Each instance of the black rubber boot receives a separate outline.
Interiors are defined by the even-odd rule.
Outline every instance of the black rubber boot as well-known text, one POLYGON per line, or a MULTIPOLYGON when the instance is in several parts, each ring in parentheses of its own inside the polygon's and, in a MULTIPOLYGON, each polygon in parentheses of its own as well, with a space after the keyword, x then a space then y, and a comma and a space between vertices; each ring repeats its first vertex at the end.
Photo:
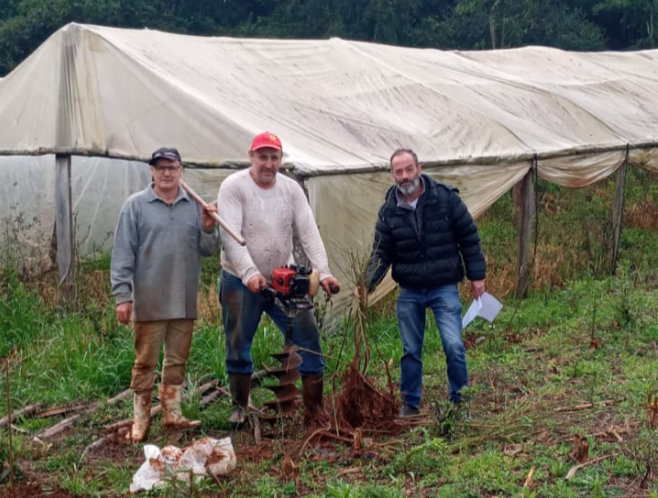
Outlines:
POLYGON ((302 394, 304 409, 304 422, 307 427, 322 423, 326 418, 326 413, 323 407, 323 376, 316 374, 309 374, 302 377, 302 394))
POLYGON ((251 374, 229 374, 229 386, 233 401, 234 408, 232 413, 228 420, 229 423, 235 425, 241 425, 245 423, 251 385, 251 374))

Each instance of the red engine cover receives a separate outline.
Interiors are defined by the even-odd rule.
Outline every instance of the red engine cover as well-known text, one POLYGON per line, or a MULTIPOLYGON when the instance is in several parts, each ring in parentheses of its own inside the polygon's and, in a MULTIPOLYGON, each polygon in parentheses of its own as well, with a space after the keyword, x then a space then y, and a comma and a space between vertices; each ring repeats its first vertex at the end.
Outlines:
POLYGON ((271 285, 273 289, 281 293, 285 297, 290 297, 290 283, 297 273, 294 269, 288 268, 277 268, 272 271, 272 276, 271 285))

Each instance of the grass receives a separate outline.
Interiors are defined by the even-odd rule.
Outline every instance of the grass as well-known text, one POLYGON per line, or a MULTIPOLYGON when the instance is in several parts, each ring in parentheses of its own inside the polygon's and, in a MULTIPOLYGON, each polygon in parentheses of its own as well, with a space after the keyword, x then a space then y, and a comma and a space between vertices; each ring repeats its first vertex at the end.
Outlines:
MULTIPOLYGON (((308 444, 303 455, 295 455, 303 434, 298 425, 262 447, 256 449, 248 432, 232 432, 225 422, 232 408, 225 398, 199 411, 198 398, 186 397, 184 411, 204 423, 201 433, 178 435, 164 432, 157 416, 148 441, 161 447, 170 442, 182 447, 198 436, 232 437, 240 465, 232 475, 184 486, 179 482, 145 496, 326 497, 572 497, 658 496, 658 430, 647 423, 647 395, 658 393, 658 322, 656 318, 658 252, 656 188, 643 171, 630 174, 618 274, 609 276, 609 222, 614 185, 610 182, 573 192, 540 182, 541 212, 532 286, 527 300, 517 301, 513 296, 517 212, 509 195, 500 199, 478 223, 489 267, 488 288, 506 304, 493 326, 478 319, 464 331, 471 379, 469 418, 446 419, 445 359, 430 315, 425 347, 424 405, 429 415, 426 423, 397 436, 364 434, 360 453, 344 443, 308 444), (576 435, 588 441, 591 463, 566 479, 575 462, 570 458, 576 435), (284 467, 291 457, 298 469, 291 476, 284 467)), ((85 447, 97 438, 101 427, 131 415, 129 402, 107 405, 104 400, 128 387, 134 357, 131 328, 117 324, 109 294, 107 256, 82 265, 77 277, 84 291, 67 310, 56 306, 55 275, 39 272, 38 278, 5 255, 0 276, 0 359, 16 350, 10 365, 11 406, 14 411, 38 400, 50 407, 76 401, 100 401, 100 408, 54 442, 33 442, 33 435, 56 420, 24 418, 15 423, 31 435, 12 433, 17 487, 36 479, 43 489, 87 497, 129 496, 128 486, 143 458, 141 449, 117 441, 82 458, 85 447)), ((214 378, 226 384, 223 337, 216 300, 217 260, 204 262, 200 307, 202 319, 197 322, 186 380, 192 388, 214 378)), ((373 353, 367 374, 383 382, 386 376, 382 363, 390 361, 394 383, 399 380, 400 347, 392 297, 368 311, 367 334, 373 353)), ((329 376, 342 370, 353 354, 352 324, 346 320, 338 333, 322 335, 329 376)), ((268 361, 269 354, 282 348, 281 334, 267 319, 263 320, 252 351, 256 366, 268 361)), ((0 486, 8 484, 8 431, 0 428, 0 486)), ((263 389, 254 390, 257 405, 272 395, 263 389)), ((1 402, 0 417, 7 413, 6 402, 1 402)), ((466 285, 461 294, 468 301, 466 285)))

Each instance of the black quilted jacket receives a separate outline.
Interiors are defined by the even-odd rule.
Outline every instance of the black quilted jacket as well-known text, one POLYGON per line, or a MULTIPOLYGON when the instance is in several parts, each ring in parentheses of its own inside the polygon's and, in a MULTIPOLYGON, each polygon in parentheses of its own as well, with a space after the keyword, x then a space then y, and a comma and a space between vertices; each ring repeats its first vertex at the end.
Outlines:
POLYGON ((430 288, 460 282, 464 277, 464 265, 468 280, 485 280, 486 266, 476 226, 456 188, 436 181, 423 174, 424 191, 418 201, 415 211, 398 207, 394 186, 387 191, 385 201, 379 212, 373 248, 366 275, 369 291, 374 290, 392 264, 392 278, 402 286, 413 288, 430 288))

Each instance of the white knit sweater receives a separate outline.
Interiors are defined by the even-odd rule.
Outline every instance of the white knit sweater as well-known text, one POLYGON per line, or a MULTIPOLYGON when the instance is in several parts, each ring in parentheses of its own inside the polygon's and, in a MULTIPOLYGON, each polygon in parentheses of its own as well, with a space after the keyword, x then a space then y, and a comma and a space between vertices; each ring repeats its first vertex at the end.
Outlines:
POLYGON ((218 194, 218 212, 226 223, 246 240, 246 246, 241 246, 223 230, 219 230, 222 244, 221 261, 223 270, 240 278, 245 286, 251 277, 260 272, 269 282, 273 269, 293 263, 293 234, 297 234, 303 249, 313 268, 318 270, 321 281, 330 276, 328 258, 310 207, 302 189, 295 181, 281 174, 277 174, 274 186, 269 189, 262 189, 253 181, 247 169, 230 175, 221 185, 218 194))

